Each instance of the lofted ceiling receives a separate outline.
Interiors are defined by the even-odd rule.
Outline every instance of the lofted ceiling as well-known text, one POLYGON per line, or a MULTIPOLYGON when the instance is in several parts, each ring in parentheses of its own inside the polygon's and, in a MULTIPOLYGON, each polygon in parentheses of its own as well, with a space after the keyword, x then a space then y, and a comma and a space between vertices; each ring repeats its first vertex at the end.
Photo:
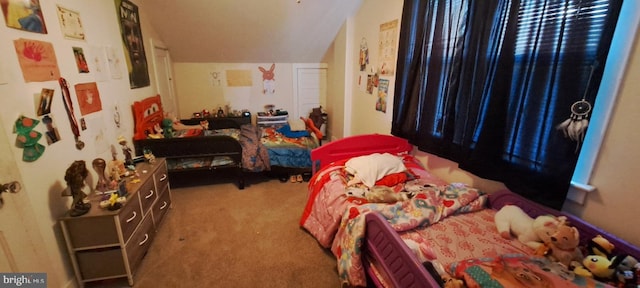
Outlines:
POLYGON ((176 62, 258 63, 267 62, 294 63, 316 63, 321 61, 346 19, 357 11, 363 0, 179 0, 140 0, 143 9, 154 29, 170 51, 172 60, 176 62))

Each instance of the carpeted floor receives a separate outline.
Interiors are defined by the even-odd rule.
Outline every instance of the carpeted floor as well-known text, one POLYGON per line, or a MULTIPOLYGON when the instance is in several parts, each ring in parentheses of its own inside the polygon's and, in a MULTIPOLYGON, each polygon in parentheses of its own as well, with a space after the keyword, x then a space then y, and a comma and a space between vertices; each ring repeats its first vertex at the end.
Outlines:
POLYGON ((298 226, 298 222, 307 197, 307 183, 282 183, 277 179, 268 178, 259 174, 247 176, 247 187, 242 191, 232 182, 172 189, 173 205, 156 234, 153 244, 136 273, 134 287, 340 287, 336 270, 336 261, 329 251, 320 247, 312 236, 298 226))

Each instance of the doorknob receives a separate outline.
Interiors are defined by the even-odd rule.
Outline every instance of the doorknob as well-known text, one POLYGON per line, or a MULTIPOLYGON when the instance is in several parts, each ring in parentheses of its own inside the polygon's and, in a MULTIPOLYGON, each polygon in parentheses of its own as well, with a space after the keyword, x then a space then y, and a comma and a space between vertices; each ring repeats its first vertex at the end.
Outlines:
POLYGON ((20 191, 21 189, 21 184, 17 181, 14 181, 0 185, 0 208, 4 203, 4 201, 2 197, 2 193, 16 193, 20 191))

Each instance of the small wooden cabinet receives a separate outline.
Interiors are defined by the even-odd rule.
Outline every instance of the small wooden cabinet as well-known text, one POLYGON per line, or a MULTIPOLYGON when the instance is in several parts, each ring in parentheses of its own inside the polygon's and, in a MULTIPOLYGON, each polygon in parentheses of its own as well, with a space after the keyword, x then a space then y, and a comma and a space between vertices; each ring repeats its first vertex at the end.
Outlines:
POLYGON ((129 285, 133 285, 133 276, 152 242, 158 228, 171 204, 171 195, 166 162, 165 158, 157 158, 154 164, 140 163, 135 168, 140 177, 134 178, 127 178, 127 200, 119 210, 113 211, 101 208, 99 204, 102 195, 90 195, 91 209, 87 214, 77 217, 71 217, 67 214, 60 219, 61 226, 78 284, 81 288, 88 282, 116 278, 126 277, 129 285))

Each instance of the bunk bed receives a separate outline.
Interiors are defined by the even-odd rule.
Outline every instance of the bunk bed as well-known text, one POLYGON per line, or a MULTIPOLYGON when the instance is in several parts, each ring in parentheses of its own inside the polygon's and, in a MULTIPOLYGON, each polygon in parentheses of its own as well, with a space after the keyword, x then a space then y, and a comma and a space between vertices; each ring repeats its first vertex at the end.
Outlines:
MULTIPOLYGON (((630 256, 640 260, 640 250, 627 242, 574 216, 539 205, 508 190, 487 194, 460 183, 448 183, 430 173, 411 154, 413 147, 406 140, 388 135, 373 134, 353 136, 331 142, 312 151, 311 156, 314 166, 314 174, 309 184, 309 196, 299 224, 313 236, 323 248, 330 249, 336 257, 339 277, 348 286, 405 287, 438 287, 462 283, 471 284, 474 276, 469 271, 481 273, 476 270, 488 265, 499 271, 506 271, 514 267, 527 267, 536 273, 532 279, 550 281, 561 287, 606 287, 609 283, 604 279, 586 277, 536 254, 532 248, 514 239, 506 239, 499 234, 494 223, 494 214, 506 204, 517 205, 531 217, 546 215, 563 216, 579 231, 581 248, 588 247, 599 234, 615 247, 609 255, 630 256), (406 169, 403 173, 378 173, 375 187, 386 186, 387 198, 372 194, 363 194, 354 178, 366 178, 366 173, 357 177, 349 172, 362 159, 368 160, 387 154, 402 160, 406 169), (390 175, 404 175, 397 179, 377 184, 390 175), (493 266, 501 263, 509 263, 502 266, 493 266)), ((379 172, 388 168, 379 168, 387 164, 372 161, 364 164, 379 172)), ((532 282, 520 285, 524 287, 534 287, 532 282)), ((365 192, 377 191, 378 187, 365 192)))

